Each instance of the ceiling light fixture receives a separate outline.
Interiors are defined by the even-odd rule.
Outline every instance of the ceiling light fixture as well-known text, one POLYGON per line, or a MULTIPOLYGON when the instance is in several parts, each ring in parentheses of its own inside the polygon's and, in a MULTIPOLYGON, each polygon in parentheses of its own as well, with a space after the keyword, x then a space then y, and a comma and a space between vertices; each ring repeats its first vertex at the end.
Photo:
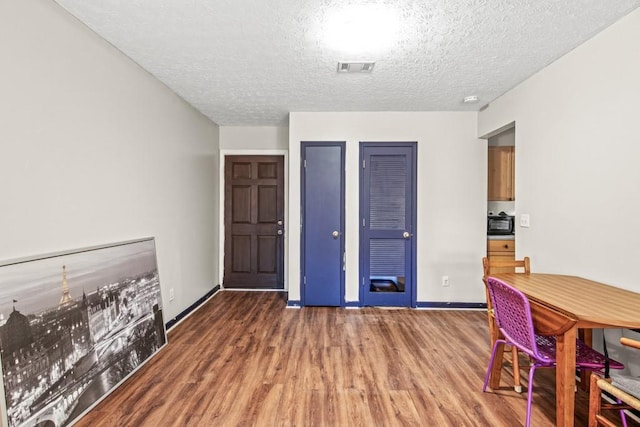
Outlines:
POLYGON ((474 95, 470 95, 472 96, 468 96, 464 97, 463 102, 466 104, 473 104, 478 102, 479 100, 478 96, 474 95))
POLYGON ((392 7, 381 4, 353 4, 332 9, 327 15, 322 26, 322 37, 328 47, 346 55, 370 55, 380 53, 393 47, 397 40, 400 27, 400 22, 397 10, 392 7))
POLYGON ((338 62, 337 72, 342 73, 371 73, 376 62, 338 62))

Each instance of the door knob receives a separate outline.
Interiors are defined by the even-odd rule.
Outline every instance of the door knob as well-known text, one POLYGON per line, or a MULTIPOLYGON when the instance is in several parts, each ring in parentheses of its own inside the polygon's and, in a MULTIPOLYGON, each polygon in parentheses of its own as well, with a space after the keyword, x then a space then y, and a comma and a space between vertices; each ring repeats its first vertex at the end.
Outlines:
POLYGON ((403 233, 403 237, 404 239, 408 239, 410 237, 410 233, 406 231, 404 232, 403 233))
POLYGON ((338 238, 340 234, 339 231, 335 230, 337 231, 333 231, 332 233, 332 237, 335 239, 337 239, 338 238))

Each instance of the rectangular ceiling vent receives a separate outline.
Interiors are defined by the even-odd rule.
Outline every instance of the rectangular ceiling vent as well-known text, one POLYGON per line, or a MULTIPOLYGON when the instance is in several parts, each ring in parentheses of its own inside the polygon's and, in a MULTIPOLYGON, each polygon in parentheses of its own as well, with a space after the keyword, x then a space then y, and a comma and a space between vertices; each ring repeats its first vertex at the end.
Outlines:
POLYGON ((338 62, 338 66, 337 71, 340 73, 368 73, 372 72, 375 62, 338 62))

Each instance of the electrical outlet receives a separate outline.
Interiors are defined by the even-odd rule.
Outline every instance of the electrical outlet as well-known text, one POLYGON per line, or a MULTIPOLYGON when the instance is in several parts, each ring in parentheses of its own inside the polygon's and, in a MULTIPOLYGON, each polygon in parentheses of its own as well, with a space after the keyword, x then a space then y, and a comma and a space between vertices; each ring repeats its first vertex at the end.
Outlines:
POLYGON ((530 227, 530 218, 529 214, 521 214, 520 217, 520 226, 526 228, 530 227))
POLYGON ((442 286, 444 287, 448 287, 449 285, 449 277, 447 276, 442 276, 442 286))
POLYGON ((175 296, 174 295, 174 288, 170 288, 169 291, 169 301, 173 301, 175 296))

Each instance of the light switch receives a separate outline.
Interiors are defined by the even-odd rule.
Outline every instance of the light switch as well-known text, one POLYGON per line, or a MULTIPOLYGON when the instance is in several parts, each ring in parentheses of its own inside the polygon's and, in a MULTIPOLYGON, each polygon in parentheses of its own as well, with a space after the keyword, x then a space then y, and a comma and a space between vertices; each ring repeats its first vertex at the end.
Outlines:
POLYGON ((523 227, 528 228, 530 225, 530 218, 529 214, 521 214, 520 217, 520 226, 523 227))

